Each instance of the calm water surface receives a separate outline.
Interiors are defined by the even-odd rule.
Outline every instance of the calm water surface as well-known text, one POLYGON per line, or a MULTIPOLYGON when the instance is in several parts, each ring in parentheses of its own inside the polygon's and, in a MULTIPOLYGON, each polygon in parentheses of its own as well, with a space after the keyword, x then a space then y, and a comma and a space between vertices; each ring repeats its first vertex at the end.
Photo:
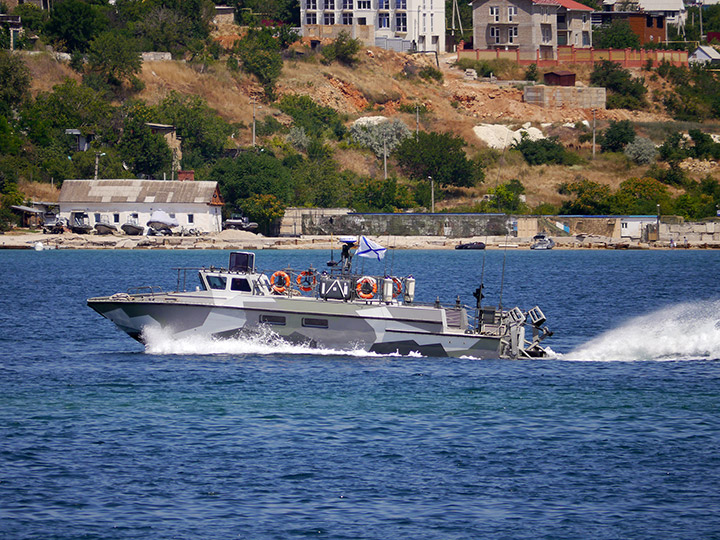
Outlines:
MULTIPOLYGON (((556 335, 547 342, 559 356, 551 360, 523 361, 372 356, 303 349, 266 342, 172 342, 160 336, 145 349, 85 306, 85 298, 152 284, 174 289, 173 266, 225 265, 228 252, 0 251, 0 539, 280 539, 302 537, 342 539, 656 539, 720 539, 720 289, 720 252, 508 251, 502 280, 503 252, 401 251, 387 258, 395 274, 417 277, 419 299, 453 302, 458 293, 467 304, 483 273, 488 303, 502 304, 540 305, 556 335)), ((323 267, 329 253, 314 251, 259 251, 258 264, 268 270, 287 265, 323 267)), ((367 262, 367 272, 378 271, 377 263, 367 262)))

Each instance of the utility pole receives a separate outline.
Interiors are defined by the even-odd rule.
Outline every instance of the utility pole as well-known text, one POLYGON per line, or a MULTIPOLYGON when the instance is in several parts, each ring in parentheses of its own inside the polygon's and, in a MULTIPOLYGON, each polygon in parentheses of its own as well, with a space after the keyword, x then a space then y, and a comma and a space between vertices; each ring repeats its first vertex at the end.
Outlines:
POLYGON ((595 159, 596 151, 596 110, 594 107, 592 110, 593 116, 593 120, 592 131, 593 129, 592 138, 592 154, 593 160, 595 159))
POLYGON ((386 143, 387 139, 387 135, 386 135, 383 140, 383 144, 384 172, 384 179, 387 180, 387 147, 386 143))
MULTIPOLYGON (((252 101, 253 111, 252 133, 252 146, 255 147, 256 145, 256 102, 254 97, 252 101)), ((259 110, 263 107, 258 107, 259 110)))
POLYGON ((99 157, 107 155, 104 153, 96 152, 95 157, 95 163, 94 180, 97 180, 98 178, 99 161, 99 157))
POLYGON ((419 140, 419 104, 416 103, 416 142, 420 141, 419 140))
POLYGON ((428 175, 428 178, 431 184, 431 213, 435 213, 434 192, 434 181, 432 177, 428 175))

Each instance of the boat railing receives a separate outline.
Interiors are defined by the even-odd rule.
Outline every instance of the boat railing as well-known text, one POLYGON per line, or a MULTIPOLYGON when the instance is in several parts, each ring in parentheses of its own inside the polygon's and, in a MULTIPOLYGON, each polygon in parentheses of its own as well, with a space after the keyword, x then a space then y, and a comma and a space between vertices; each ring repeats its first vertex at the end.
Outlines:
MULTIPOLYGON (((177 282, 175 292, 187 292, 187 275, 189 271, 195 273, 201 270, 208 270, 204 267, 175 267, 171 269, 178 271, 177 272, 177 282), (180 287, 182 282, 182 288, 180 287)), ((221 271, 225 271, 223 268, 221 271)))
POLYGON ((165 294, 160 286, 139 286, 137 287, 131 287, 127 289, 128 294, 132 295, 153 296, 163 294, 165 294))

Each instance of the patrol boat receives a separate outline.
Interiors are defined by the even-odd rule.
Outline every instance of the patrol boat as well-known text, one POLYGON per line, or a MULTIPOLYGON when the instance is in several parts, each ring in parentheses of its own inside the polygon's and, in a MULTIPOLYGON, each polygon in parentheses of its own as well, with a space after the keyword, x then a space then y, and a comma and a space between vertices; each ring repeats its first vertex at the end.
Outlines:
POLYGON ((538 306, 526 312, 516 307, 508 310, 481 306, 482 286, 473 293, 478 302, 475 309, 461 305, 459 300, 444 307, 438 302, 427 304, 415 301, 415 279, 411 277, 357 275, 350 272, 346 263, 325 271, 310 269, 299 272, 288 269, 279 270, 269 276, 256 270, 254 252, 231 252, 228 268, 200 268, 191 270, 198 273, 200 284, 195 291, 179 290, 188 269, 178 269, 178 291, 164 292, 149 288, 87 299, 87 304, 138 341, 144 341, 144 329, 161 328, 175 337, 208 336, 215 338, 228 338, 258 334, 269 329, 286 341, 318 348, 367 351, 384 354, 398 353, 404 355, 416 352, 426 356, 468 356, 486 358, 535 358, 549 356, 539 342, 552 333, 544 326, 546 319, 538 306))

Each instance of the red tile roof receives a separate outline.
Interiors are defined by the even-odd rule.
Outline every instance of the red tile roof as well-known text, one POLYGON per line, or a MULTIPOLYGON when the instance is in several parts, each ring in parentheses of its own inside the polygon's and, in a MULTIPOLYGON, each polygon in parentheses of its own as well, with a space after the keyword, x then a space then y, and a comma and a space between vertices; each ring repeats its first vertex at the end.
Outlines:
POLYGON ((590 12, 594 11, 594 9, 578 2, 574 0, 532 0, 534 4, 549 5, 554 5, 563 7, 569 10, 576 11, 586 11, 590 12))

